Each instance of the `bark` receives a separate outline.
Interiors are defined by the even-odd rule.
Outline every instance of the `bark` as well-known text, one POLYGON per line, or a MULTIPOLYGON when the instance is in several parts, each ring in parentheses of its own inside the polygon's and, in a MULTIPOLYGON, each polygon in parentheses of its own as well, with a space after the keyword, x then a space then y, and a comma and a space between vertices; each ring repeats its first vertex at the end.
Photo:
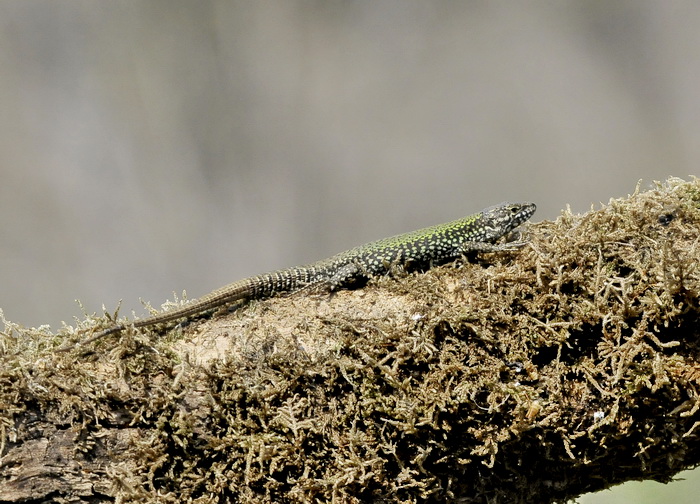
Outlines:
POLYGON ((47 329, 23 329, 7 321, 0 342, 0 502, 440 502, 499 503, 561 502, 629 480, 665 481, 700 462, 698 382, 700 378, 698 237, 700 233, 700 183, 671 180, 655 189, 622 199, 578 217, 566 211, 556 222, 541 222, 525 230, 530 243, 518 252, 487 254, 425 272, 377 279, 360 289, 335 293, 300 292, 287 297, 249 303, 232 312, 157 331, 127 331, 65 354, 54 350, 108 321, 107 317, 90 317, 53 335, 47 329))

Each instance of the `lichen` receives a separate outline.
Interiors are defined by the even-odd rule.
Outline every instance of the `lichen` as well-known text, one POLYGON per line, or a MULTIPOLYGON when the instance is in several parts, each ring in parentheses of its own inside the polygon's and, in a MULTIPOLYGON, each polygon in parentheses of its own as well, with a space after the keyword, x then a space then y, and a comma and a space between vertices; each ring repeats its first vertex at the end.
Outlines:
POLYGON ((670 481, 675 473, 698 464, 700 351, 698 332, 700 182, 673 179, 577 216, 566 210, 556 221, 533 224, 524 231, 530 243, 519 251, 480 255, 422 272, 378 278, 361 289, 328 294, 304 291, 285 297, 250 303, 240 309, 167 331, 129 331, 68 353, 51 352, 77 332, 104 323, 89 316, 75 328, 65 327, 57 334, 20 328, 6 321, 0 344, 0 422, 5 455, 30 437, 30 418, 39 418, 55 429, 79 432, 71 459, 83 467, 94 459, 109 464, 75 476, 101 484, 104 494, 134 502, 560 502, 631 479, 670 481))

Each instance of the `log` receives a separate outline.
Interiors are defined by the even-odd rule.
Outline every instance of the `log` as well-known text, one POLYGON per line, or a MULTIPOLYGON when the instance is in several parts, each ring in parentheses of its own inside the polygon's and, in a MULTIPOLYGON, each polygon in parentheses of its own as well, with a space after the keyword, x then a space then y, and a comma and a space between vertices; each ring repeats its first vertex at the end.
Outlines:
POLYGON ((421 272, 380 277, 359 289, 327 294, 307 291, 258 302, 183 325, 136 331, 132 329, 69 352, 54 351, 109 323, 116 315, 89 316, 57 331, 23 328, 2 317, 5 327, 0 337, 0 502, 293 502, 377 502, 558 503, 630 480, 671 481, 675 474, 700 463, 700 373, 699 306, 700 182, 671 179, 579 216, 565 210, 556 221, 532 224, 523 231, 530 244, 516 252, 485 254, 421 272))

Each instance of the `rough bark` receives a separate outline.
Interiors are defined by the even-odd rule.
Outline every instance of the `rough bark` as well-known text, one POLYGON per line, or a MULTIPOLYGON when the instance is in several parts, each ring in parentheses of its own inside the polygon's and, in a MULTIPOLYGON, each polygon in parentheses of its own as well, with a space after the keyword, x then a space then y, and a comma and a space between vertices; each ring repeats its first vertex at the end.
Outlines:
POLYGON ((651 479, 664 482, 700 461, 700 413, 699 276, 700 183, 672 180, 578 217, 565 211, 557 221, 531 225, 526 232, 531 244, 518 252, 486 255, 421 273, 381 278, 360 289, 330 295, 309 292, 258 302, 181 327, 139 332, 131 330, 68 354, 53 350, 109 320, 92 316, 57 333, 21 328, 7 321, 0 342, 0 502, 444 502, 497 503, 560 502, 629 480, 651 479))

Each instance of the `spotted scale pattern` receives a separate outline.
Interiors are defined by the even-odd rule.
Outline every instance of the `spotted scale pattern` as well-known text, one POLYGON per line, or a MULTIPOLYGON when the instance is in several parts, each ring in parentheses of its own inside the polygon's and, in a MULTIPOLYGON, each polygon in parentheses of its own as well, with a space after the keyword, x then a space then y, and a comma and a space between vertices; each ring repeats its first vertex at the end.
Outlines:
MULTIPOLYGON (((326 284, 330 290, 334 290, 348 286, 360 279, 385 274, 394 266, 427 267, 447 262, 468 253, 507 250, 513 250, 525 243, 514 242, 498 245, 494 243, 531 217, 536 209, 535 204, 526 202, 514 203, 504 202, 462 219, 375 241, 351 249, 321 261, 307 265, 280 270, 252 277, 227 285, 177 309, 132 322, 134 327, 145 327, 191 317, 232 303, 265 298, 281 293, 295 291, 314 284, 326 284)), ((123 330, 127 325, 115 324, 81 343, 86 344, 107 335, 123 330)))

